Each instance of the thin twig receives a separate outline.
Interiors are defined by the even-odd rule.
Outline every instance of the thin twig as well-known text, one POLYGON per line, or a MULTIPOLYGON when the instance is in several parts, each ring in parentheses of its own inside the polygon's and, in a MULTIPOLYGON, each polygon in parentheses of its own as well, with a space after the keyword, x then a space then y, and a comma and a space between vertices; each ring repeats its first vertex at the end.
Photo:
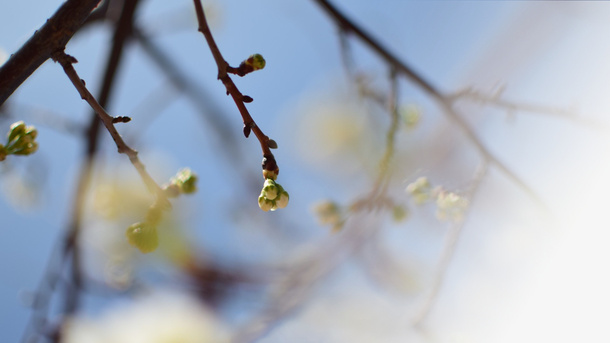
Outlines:
POLYGON ((146 170, 142 162, 139 160, 137 151, 127 145, 114 126, 114 117, 108 114, 88 90, 82 80, 77 73, 72 64, 77 62, 74 58, 61 51, 53 57, 63 68, 65 72, 81 96, 92 108, 96 113, 112 137, 118 149, 118 152, 127 155, 133 165, 148 188, 155 193, 161 202, 168 202, 164 192, 158 184, 154 180, 146 170))
POLYGON ((365 43, 398 72, 405 76, 423 90, 439 104, 446 115, 459 129, 475 147, 484 158, 499 169, 509 178, 533 199, 534 199, 541 208, 547 208, 537 194, 519 177, 493 154, 489 151, 467 123, 455 110, 452 106, 450 99, 442 93, 439 89, 391 52, 368 33, 362 29, 326 0, 312 0, 319 4, 331 17, 336 23, 341 31, 353 34, 365 43))
POLYGON ((223 57, 217 45, 209 28, 202 5, 200 0, 194 0, 195 8, 199 24, 198 30, 203 34, 205 38, 216 63, 218 68, 218 78, 225 86, 227 93, 231 95, 242 117, 244 125, 244 132, 247 138, 250 131, 254 132, 260 144, 264 158, 263 169, 272 171, 279 170, 269 144, 270 138, 263 133, 254 120, 247 109, 244 102, 244 95, 238 89, 230 77, 227 71, 230 67, 228 63, 223 57))

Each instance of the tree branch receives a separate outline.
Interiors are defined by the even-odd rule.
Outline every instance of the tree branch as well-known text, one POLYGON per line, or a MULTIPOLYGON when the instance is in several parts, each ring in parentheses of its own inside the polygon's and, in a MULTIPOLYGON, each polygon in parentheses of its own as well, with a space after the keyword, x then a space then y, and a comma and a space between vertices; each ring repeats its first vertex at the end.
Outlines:
POLYGON ((78 75, 72 64, 77 62, 77 60, 61 51, 53 57, 63 68, 65 72, 83 99, 89 103, 89 104, 96 113, 114 140, 119 152, 127 155, 134 166, 149 189, 157 194, 158 199, 167 201, 164 191, 161 188, 148 173, 139 159, 137 155, 137 151, 128 146, 124 141, 114 126, 114 117, 108 114, 105 109, 101 106, 85 86, 84 82, 78 75))
POLYGON ((279 172, 274 156, 271 151, 270 140, 257 125, 247 109, 244 102, 244 95, 240 92, 227 73, 229 65, 223 57, 213 37, 208 25, 203 8, 201 4, 201 0, 194 0, 195 8, 199 24, 198 30, 204 35, 218 68, 218 78, 225 86, 227 93, 231 95, 242 117, 244 125, 244 133, 247 138, 250 131, 254 132, 260 143, 264 158, 263 161, 263 169, 271 171, 276 173, 279 172))
POLYGON ((352 33, 366 44, 399 73, 401 73, 423 90, 438 103, 446 115, 464 134, 479 152, 485 160, 496 166, 500 170, 543 208, 547 208, 535 192, 519 177, 486 148, 482 141, 477 136, 473 130, 459 114, 455 110, 452 106, 452 99, 444 94, 407 64, 402 61, 369 34, 344 15, 335 7, 326 0, 313 0, 321 6, 330 16, 336 23, 342 32, 347 33, 352 33))
POLYGON ((101 0, 67 0, 58 10, 29 40, 0 67, 0 107, 19 86, 41 65, 55 53, 64 49, 67 43, 82 25, 89 15, 96 7, 101 0))

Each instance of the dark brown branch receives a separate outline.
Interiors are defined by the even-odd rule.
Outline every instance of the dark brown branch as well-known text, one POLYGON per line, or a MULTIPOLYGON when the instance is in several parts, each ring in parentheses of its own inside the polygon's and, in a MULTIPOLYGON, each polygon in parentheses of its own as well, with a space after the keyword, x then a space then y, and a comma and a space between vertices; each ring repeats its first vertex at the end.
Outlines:
POLYGON ((242 117, 244 125, 244 133, 247 137, 251 131, 254 132, 260 143, 263 154, 263 170, 268 170, 277 173, 279 170, 269 144, 270 139, 261 130, 251 116, 245 105, 244 100, 245 96, 240 92, 230 77, 227 72, 229 65, 223 57, 213 37, 208 25, 203 8, 201 4, 201 0, 194 0, 195 9, 199 24, 198 30, 204 35, 218 68, 218 78, 225 86, 227 93, 231 95, 242 117))
POLYGON ((0 67, 0 107, 10 96, 34 71, 55 53, 64 49, 66 45, 71 38, 81 26, 101 0, 67 0, 58 10, 17 52, 13 54, 5 64, 0 67))

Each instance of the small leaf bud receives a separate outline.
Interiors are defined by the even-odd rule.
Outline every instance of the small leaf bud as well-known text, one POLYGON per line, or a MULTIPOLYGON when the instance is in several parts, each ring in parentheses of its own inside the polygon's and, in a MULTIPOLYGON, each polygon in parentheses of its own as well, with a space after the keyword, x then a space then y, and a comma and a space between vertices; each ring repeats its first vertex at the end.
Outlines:
POLYGON ((262 55, 258 54, 253 54, 247 59, 243 62, 242 63, 251 67, 255 72, 255 70, 259 70, 264 68, 266 64, 266 62, 262 55))
POLYGON ((192 172, 189 168, 184 168, 177 173, 171 180, 171 184, 174 184, 178 186, 181 192, 181 193, 188 194, 194 193, 196 190, 196 185, 198 178, 196 174, 192 172))
POLYGON ((240 76, 244 76, 254 71, 259 70, 265 68, 266 62, 263 57, 259 54, 253 54, 245 60, 241 62, 238 68, 230 68, 226 70, 229 72, 234 73, 240 76))

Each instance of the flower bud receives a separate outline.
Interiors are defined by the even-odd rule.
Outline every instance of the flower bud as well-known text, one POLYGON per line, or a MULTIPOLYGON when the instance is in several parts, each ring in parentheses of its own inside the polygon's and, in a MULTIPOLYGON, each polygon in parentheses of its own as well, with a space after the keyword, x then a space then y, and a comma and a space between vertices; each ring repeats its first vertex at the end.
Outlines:
POLYGON ((158 236, 157 232, 156 227, 145 222, 138 222, 128 227, 126 231, 126 236, 129 243, 139 249, 143 253, 149 253, 155 250, 158 246, 158 236))
POLYGON ((469 201, 465 198, 460 196, 455 193, 451 192, 441 192, 438 196, 436 202, 437 206, 437 210, 436 215, 441 220, 450 220, 457 221, 463 219, 465 213, 469 205, 469 201))
POLYGON ((37 151, 38 147, 38 143, 36 142, 29 142, 22 146, 24 147, 19 146, 20 149, 18 150, 13 151, 12 154, 17 155, 29 155, 37 151))
POLYGON ((190 194, 196 192, 196 185, 198 178, 196 174, 192 172, 189 168, 184 168, 177 173, 171 180, 171 184, 178 186, 181 192, 186 194, 190 194))
POLYGON ((274 180, 270 179, 266 179, 263 187, 262 192, 265 196, 267 199, 272 200, 276 199, 280 191, 279 187, 278 186, 274 180))
POLYGON ((258 203, 260 208, 264 211, 266 212, 271 210, 272 212, 274 209, 275 206, 276 208, 275 202, 272 200, 267 199, 263 194, 261 194, 258 199, 258 203))
POLYGON ((14 123, 10 126, 10 130, 8 136, 8 141, 7 145, 11 143, 11 142, 24 134, 26 130, 26 126, 24 122, 23 121, 19 121, 14 123))
POLYGON ((406 190, 413 198, 416 204, 420 205, 426 202, 430 198, 431 186, 426 177, 419 177, 416 181, 412 183, 407 186, 406 190))
POLYGON ((275 201, 278 208, 285 208, 288 204, 289 200, 289 196, 288 192, 284 191, 282 191, 276 200, 277 201, 275 201))

